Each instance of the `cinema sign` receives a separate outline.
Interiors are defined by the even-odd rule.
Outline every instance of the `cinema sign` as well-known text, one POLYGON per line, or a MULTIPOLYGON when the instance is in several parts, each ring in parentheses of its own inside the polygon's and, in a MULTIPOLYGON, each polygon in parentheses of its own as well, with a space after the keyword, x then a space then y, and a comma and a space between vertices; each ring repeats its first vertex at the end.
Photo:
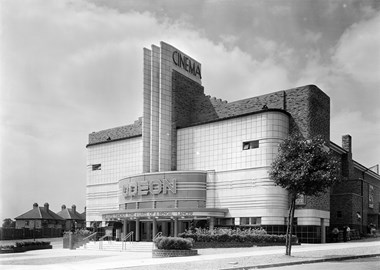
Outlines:
POLYGON ((172 54, 172 59, 174 64, 180 68, 195 76, 199 76, 200 79, 202 79, 201 72, 200 64, 191 59, 185 55, 178 51, 174 51, 172 54))

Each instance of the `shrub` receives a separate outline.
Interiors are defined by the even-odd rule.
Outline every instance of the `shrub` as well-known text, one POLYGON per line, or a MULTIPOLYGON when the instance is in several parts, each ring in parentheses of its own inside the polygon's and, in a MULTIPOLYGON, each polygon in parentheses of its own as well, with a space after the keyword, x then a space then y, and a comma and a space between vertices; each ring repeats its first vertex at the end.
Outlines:
POLYGON ((14 245, 3 245, 5 246, 0 246, 0 249, 3 250, 10 250, 14 248, 14 245))
POLYGON ((50 242, 44 241, 20 241, 15 243, 16 247, 20 247, 35 246, 41 246, 50 245, 50 242))
MULTIPOLYGON (((180 237, 193 239, 196 242, 245 242, 261 244, 280 243, 285 243, 286 241, 285 235, 268 235, 264 229, 254 229, 250 228, 246 230, 242 230, 238 228, 236 229, 215 229, 211 230, 201 229, 197 229, 194 231, 189 230, 179 234, 178 236, 180 237)), ((292 235, 292 241, 293 243, 297 242, 297 237, 292 235)))
POLYGON ((194 241, 193 243, 194 240, 190 238, 190 239, 175 237, 157 237, 154 242, 156 245, 158 249, 175 250, 189 250, 192 248, 194 241))

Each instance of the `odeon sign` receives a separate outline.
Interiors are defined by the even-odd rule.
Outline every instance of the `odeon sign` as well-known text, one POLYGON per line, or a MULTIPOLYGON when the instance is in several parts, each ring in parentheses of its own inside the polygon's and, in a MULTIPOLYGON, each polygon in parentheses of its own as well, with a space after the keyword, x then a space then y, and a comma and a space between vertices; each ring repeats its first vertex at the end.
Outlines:
POLYGON ((190 58, 185 55, 183 55, 178 51, 174 51, 172 55, 172 59, 175 65, 181 68, 195 76, 199 75, 199 78, 202 79, 201 72, 200 64, 196 63, 196 62, 191 60, 190 58))
MULTIPOLYGON (((157 202, 157 204, 164 204, 170 208, 168 205, 181 207, 186 205, 185 201, 206 201, 207 179, 207 172, 203 171, 175 171, 171 172, 162 172, 148 173, 132 176, 119 180, 119 204, 138 202, 138 208, 142 207, 141 203, 147 203, 143 206, 148 208, 149 202, 157 202)), ((132 203, 130 206, 133 207, 132 203)))
POLYGON ((177 192, 176 185, 176 179, 167 179, 156 179, 148 181, 132 181, 123 185, 122 191, 125 198, 137 196, 137 195, 141 196, 150 195, 148 194, 157 195, 162 193, 167 194, 170 192, 174 194, 177 192))

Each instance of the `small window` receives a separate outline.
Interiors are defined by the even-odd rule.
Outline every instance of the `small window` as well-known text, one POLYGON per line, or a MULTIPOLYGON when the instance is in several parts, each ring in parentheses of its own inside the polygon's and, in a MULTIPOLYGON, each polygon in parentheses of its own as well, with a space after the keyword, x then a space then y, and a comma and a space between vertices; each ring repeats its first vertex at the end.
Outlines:
POLYGON ((254 140, 256 141, 243 142, 243 150, 247 150, 252 149, 259 148, 259 140, 254 140))
POLYGON ((337 211, 337 218, 342 218, 342 212, 341 211, 337 211))
POLYGON ((250 224, 253 225, 260 225, 261 223, 261 217, 252 217, 251 220, 250 224))
POLYGON ((240 225, 249 225, 250 224, 249 219, 248 217, 241 217, 240 220, 240 225))
POLYGON ((93 163, 92 168, 93 171, 97 170, 101 170, 101 164, 94 164, 93 163))

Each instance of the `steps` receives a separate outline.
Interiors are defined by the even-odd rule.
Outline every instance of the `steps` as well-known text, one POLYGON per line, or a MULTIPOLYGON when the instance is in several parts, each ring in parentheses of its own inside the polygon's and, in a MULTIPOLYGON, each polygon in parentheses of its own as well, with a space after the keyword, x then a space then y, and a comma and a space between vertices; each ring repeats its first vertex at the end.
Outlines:
POLYGON ((151 242, 130 242, 108 241, 91 241, 84 245, 79 248, 79 249, 86 250, 101 250, 108 251, 129 252, 151 252, 153 248, 153 243, 151 242))

